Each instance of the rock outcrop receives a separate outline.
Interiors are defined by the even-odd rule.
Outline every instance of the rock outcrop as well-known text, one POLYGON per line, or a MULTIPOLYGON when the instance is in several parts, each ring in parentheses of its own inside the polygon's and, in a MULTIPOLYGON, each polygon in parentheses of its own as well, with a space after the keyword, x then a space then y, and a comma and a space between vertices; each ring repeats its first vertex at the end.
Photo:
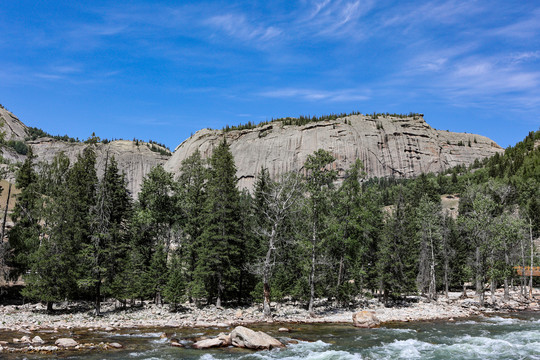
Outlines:
MULTIPOLYGON (((136 143, 132 141, 118 140, 106 144, 100 143, 95 145, 98 176, 103 174, 106 158, 114 156, 118 164, 119 170, 125 173, 128 183, 128 189, 135 198, 138 194, 145 176, 153 167, 159 164, 164 164, 170 157, 151 150, 150 145, 143 142, 136 143)), ((15 116, 4 108, 0 108, 0 131, 4 132, 4 139, 25 142, 27 146, 31 146, 37 161, 51 162, 58 153, 64 152, 73 164, 76 160, 78 155, 82 153, 84 149, 91 145, 81 142, 68 142, 46 137, 28 141, 29 134, 28 127, 15 116)), ((1 150, 2 157, 13 163, 25 161, 26 156, 18 153, 5 145, 1 150)), ((8 180, 14 181, 14 173, 7 175, 8 180)))
POLYGON ((180 144, 165 165, 165 169, 177 174, 181 166, 181 162, 197 150, 205 157, 209 157, 213 149, 224 137, 229 144, 236 163, 240 188, 252 189, 257 174, 262 167, 266 167, 274 178, 287 171, 302 171, 303 165, 308 155, 321 148, 331 152, 336 159, 333 165, 342 181, 345 172, 356 159, 362 160, 368 177, 385 177, 390 176, 406 178, 413 177, 425 172, 437 172, 459 165, 468 165, 475 161, 505 151, 489 138, 478 135, 437 130, 430 127, 421 116, 401 117, 377 117, 358 115, 352 115, 334 120, 309 123, 303 126, 287 125, 277 121, 251 129, 224 132, 220 130, 202 129, 180 144))
MULTIPOLYGON (((96 161, 98 176, 101 177, 103 173, 107 156, 114 157, 118 164, 119 170, 125 173, 128 184, 128 189, 135 198, 141 187, 144 178, 155 165, 163 165, 169 157, 162 155, 153 151, 144 143, 137 145, 133 141, 119 140, 104 144, 100 143, 95 145, 96 157, 96 161)), ((34 153, 39 161, 51 162, 59 152, 64 152, 68 157, 72 163, 76 161, 77 157, 89 145, 84 143, 71 143, 48 138, 42 138, 34 141, 29 141, 28 145, 32 147, 34 153)))
POLYGON ((4 136, 5 140, 15 140, 24 141, 28 135, 27 126, 23 123, 14 115, 3 107, 0 107, 0 124, 2 125, 0 131, 4 132, 4 136))

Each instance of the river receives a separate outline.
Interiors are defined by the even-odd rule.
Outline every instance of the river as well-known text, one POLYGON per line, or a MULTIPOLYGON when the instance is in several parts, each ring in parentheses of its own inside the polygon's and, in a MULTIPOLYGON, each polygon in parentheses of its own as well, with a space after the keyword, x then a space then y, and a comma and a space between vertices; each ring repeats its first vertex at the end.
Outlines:
POLYGON ((8 359, 48 359, 52 358, 75 359, 198 359, 202 360, 229 359, 257 360, 284 359, 290 360, 393 359, 540 359, 540 312, 474 318, 452 322, 442 321, 392 324, 376 329, 357 329, 349 325, 290 325, 291 333, 282 334, 277 331, 278 325, 266 325, 255 327, 285 341, 298 338, 298 344, 290 344, 284 349, 256 352, 231 348, 203 351, 186 348, 174 348, 169 345, 169 340, 160 338, 161 332, 166 331, 169 337, 182 339, 199 336, 216 334, 224 329, 148 329, 126 330, 115 333, 81 331, 70 334, 80 342, 118 342, 124 345, 124 349, 101 352, 66 352, 54 355, 12 354, 0 354, 8 359))

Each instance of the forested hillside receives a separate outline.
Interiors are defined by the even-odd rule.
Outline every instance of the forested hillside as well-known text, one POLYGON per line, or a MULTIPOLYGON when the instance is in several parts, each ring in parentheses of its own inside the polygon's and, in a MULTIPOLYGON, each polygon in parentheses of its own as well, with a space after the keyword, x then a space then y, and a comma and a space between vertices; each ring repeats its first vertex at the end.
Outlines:
POLYGON ((271 180, 267 169, 260 169, 252 194, 238 191, 235 165, 228 143, 222 141, 206 162, 198 151, 182 162, 179 176, 175 178, 161 166, 155 167, 145 178, 137 201, 133 201, 126 189, 126 181, 113 157, 108 158, 103 176, 96 174, 96 155, 91 145, 72 164, 61 152, 51 164, 35 163, 31 152, 17 174, 16 186, 21 191, 13 214, 14 226, 9 234, 9 243, 3 244, 2 261, 9 266, 11 278, 23 277, 25 285, 21 296, 50 304, 66 299, 93 299, 98 314, 103 298, 115 298, 127 306, 146 299, 175 306, 184 301, 218 305, 263 302, 265 315, 271 316, 269 302, 292 298, 304 301, 311 312, 315 298, 327 298, 337 304, 347 305, 359 296, 378 297, 386 303, 405 294, 423 293, 429 298, 443 296, 451 289, 467 290, 465 284, 473 282, 482 302, 486 283, 508 290, 511 283, 520 284, 525 295, 531 279, 517 277, 512 266, 537 264, 533 243, 540 235, 540 130, 506 151, 469 167, 460 166, 441 174, 425 174, 410 180, 374 179, 365 182, 362 162, 358 160, 347 171, 342 184, 335 186, 332 154, 321 149, 308 156, 302 173, 287 173, 271 180), (441 198, 445 193, 460 199, 458 212, 443 210, 441 198))

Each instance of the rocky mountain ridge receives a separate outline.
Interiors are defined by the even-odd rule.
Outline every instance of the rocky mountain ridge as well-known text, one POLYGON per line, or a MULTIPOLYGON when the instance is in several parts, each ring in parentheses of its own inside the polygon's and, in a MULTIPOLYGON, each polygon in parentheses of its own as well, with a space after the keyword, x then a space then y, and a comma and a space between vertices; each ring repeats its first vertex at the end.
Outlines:
POLYGON ((390 176, 408 178, 416 176, 423 172, 439 172, 458 165, 470 165, 476 158, 481 159, 505 151, 489 138, 479 135, 436 130, 429 126, 421 115, 404 117, 392 116, 352 115, 331 120, 319 121, 300 126, 294 125, 286 125, 278 121, 250 129, 228 131, 204 129, 199 131, 179 145, 172 156, 165 165, 165 169, 174 173, 178 173, 182 161, 198 150, 204 158, 210 156, 213 149, 224 137, 229 144, 236 163, 240 188, 252 189, 257 174, 262 167, 266 167, 274 178, 286 171, 302 171, 304 163, 308 155, 321 148, 331 152, 337 160, 332 164, 342 180, 346 171, 356 159, 362 160, 368 178, 390 176))
MULTIPOLYGON (((477 160, 505 151, 489 138, 479 135, 436 130, 429 126, 421 115, 402 116, 366 115, 348 115, 331 120, 311 122, 304 125, 286 125, 281 120, 247 129, 226 131, 205 129, 199 131, 181 143, 170 157, 151 150, 147 144, 123 140, 96 144, 98 174, 102 174, 105 157, 115 155, 119 168, 127 174, 129 191, 136 197, 145 176, 155 166, 160 164, 175 175, 179 174, 182 161, 198 150, 206 158, 210 156, 214 148, 225 138, 229 144, 236 163, 240 188, 252 189, 258 172, 265 166, 274 178, 287 171, 303 171, 303 165, 308 155, 321 148, 331 152, 336 159, 333 166, 342 181, 346 171, 356 159, 362 160, 368 178, 390 176, 408 178, 416 176, 423 172, 439 172, 458 165, 468 165, 477 160)), ((89 145, 82 142, 68 142, 46 137, 28 140, 29 130, 19 119, 7 110, 0 108, 0 119, 5 140, 20 141, 31 147, 38 160, 50 162, 58 152, 63 152, 73 161, 89 145)), ((25 156, 3 145, 2 156, 13 163, 25 160, 25 156)), ((12 173, 7 178, 14 179, 12 173)))
MULTIPOLYGON (((165 163, 169 157, 151 150, 149 144, 125 140, 117 140, 106 143, 96 143, 95 147, 98 176, 103 174, 106 156, 114 156, 118 164, 119 169, 126 174, 128 189, 135 198, 141 187, 143 179, 154 166, 165 163)), ((69 159, 73 163, 89 144, 82 142, 67 142, 47 137, 43 137, 33 140, 28 140, 29 134, 28 127, 15 116, 7 110, 0 108, 0 120, 3 124, 1 129, 4 133, 5 140, 23 141, 27 146, 31 146, 37 161, 51 162, 59 152, 64 152, 69 159)), ((12 149, 4 146, 0 150, 3 157, 11 163, 22 162, 27 156, 18 153, 12 149)), ((11 181, 15 180, 13 171, 8 171, 7 178, 11 181)))

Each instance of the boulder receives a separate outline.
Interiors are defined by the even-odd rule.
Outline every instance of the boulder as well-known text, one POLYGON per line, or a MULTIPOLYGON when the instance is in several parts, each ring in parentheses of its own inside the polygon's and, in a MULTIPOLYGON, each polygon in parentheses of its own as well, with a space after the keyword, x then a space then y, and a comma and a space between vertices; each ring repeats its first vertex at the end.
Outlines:
POLYGON ((109 343, 108 346, 114 348, 119 349, 124 347, 120 344, 116 342, 112 342, 114 343, 109 343))
POLYGON ((185 346, 176 340, 174 340, 170 342, 170 345, 174 347, 183 347, 185 346))
POLYGON ((228 346, 232 345, 231 336, 231 334, 220 333, 217 338, 223 341, 223 346, 228 346))
POLYGON ((353 314, 352 317, 353 323, 355 327, 366 328, 372 328, 377 326, 380 325, 380 320, 375 316, 374 312, 368 311, 361 311, 353 314))
POLYGON ((56 345, 60 347, 68 348, 77 346, 78 344, 76 341, 70 338, 60 338, 55 341, 55 345, 56 345))
POLYGON ((205 349, 219 347, 224 346, 224 341, 218 338, 214 338, 212 339, 207 339, 198 341, 192 345, 193 348, 200 349, 205 349))
POLYGON ((22 343, 30 343, 32 342, 29 336, 26 335, 20 338, 22 339, 18 340, 22 343))
POLYGON ((280 327, 278 331, 281 332, 290 332, 290 329, 282 327, 281 329, 280 327))
POLYGON ((236 347, 254 349, 268 349, 284 347, 284 346, 281 342, 269 335, 260 331, 255 331, 242 326, 238 326, 232 331, 230 336, 232 345, 236 347))
POLYGON ((32 344, 43 344, 44 342, 44 341, 40 336, 36 336, 31 340, 32 344))

